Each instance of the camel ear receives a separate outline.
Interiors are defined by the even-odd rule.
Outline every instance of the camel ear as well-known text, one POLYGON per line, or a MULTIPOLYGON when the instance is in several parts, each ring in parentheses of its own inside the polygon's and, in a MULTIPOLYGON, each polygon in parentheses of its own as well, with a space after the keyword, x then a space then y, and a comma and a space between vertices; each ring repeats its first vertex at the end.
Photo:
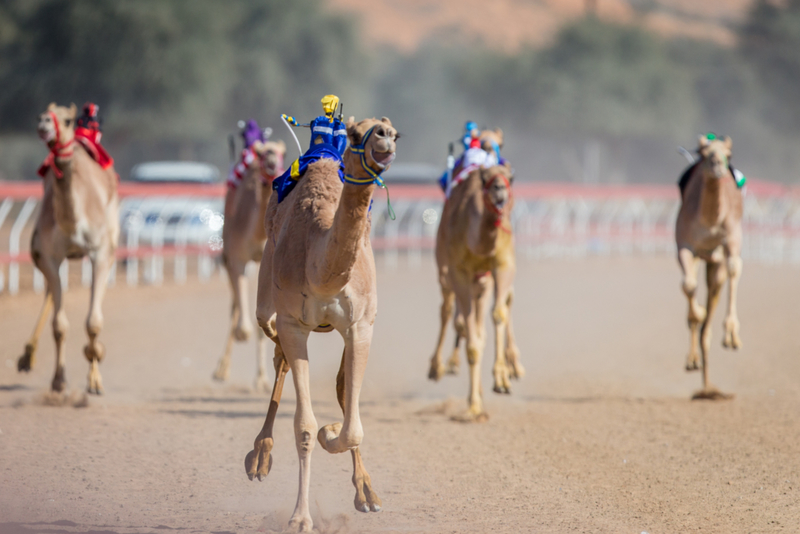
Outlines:
POLYGON ((69 109, 70 113, 70 115, 73 119, 74 118, 77 116, 77 106, 73 103, 72 102, 69 109))
POLYGON ((353 116, 348 118, 346 124, 346 128, 348 139, 351 145, 356 145, 360 144, 361 140, 361 136, 357 130, 357 124, 353 116))
POLYGON ((265 143, 264 143, 259 140, 255 140, 251 145, 254 151, 260 155, 264 153, 266 151, 266 147, 265 143))
POLYGON ((730 152, 732 148, 732 138, 728 136, 724 136, 723 141, 725 146, 728 150, 730 152))
POLYGON ((698 139, 700 149, 707 147, 708 146, 710 142, 707 136, 705 135, 700 135, 698 139))
POLYGON ((390 119, 387 117, 383 117, 379 120, 389 126, 393 126, 390 119))
POLYGON ((57 106, 56 102, 52 102, 48 105, 47 110, 50 111, 54 111, 57 106))
POLYGON ((284 141, 282 140, 278 140, 276 143, 277 146, 279 151, 283 154, 286 152, 286 145, 284 141))
POLYGON ((502 129, 501 128, 497 128, 494 130, 497 135, 499 139, 499 146, 502 147, 504 143, 504 134, 502 129))

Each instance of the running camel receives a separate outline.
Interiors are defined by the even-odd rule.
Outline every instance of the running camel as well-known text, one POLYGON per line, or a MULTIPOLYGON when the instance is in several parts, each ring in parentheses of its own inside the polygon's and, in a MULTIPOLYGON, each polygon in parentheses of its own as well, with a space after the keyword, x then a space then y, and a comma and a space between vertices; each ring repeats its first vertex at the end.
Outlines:
POLYGON ((289 525, 303 532, 311 531, 313 524, 309 511, 310 462, 315 436, 328 453, 351 452, 354 468, 352 481, 356 489, 355 508, 364 512, 381 510, 381 500, 374 491, 360 454, 363 431, 359 413, 359 395, 369 353, 377 307, 376 272, 370 240, 370 208, 376 184, 382 184, 380 174, 394 161, 397 135, 389 119, 367 119, 356 123, 352 117, 345 124, 350 147, 343 154, 345 184, 340 179, 338 161, 323 158, 310 165, 292 193, 279 204, 276 194, 271 198, 267 213, 266 232, 270 237, 264 251, 259 276, 256 316, 266 335, 275 342, 276 378, 265 423, 245 461, 246 472, 251 480, 256 477, 260 480, 268 474, 272 460, 270 452, 273 446, 272 429, 286 374, 291 368, 297 397, 294 425, 300 470, 298 499, 289 525), (336 381, 338 400, 344 414, 343 423, 328 424, 319 429, 311 407, 307 338, 312 331, 328 332, 334 329, 344 337, 345 347, 336 381))

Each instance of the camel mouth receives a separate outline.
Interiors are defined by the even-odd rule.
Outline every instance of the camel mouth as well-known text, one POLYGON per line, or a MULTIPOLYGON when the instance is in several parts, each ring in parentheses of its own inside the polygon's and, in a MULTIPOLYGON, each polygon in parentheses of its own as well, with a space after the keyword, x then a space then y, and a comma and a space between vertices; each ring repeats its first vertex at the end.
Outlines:
POLYGON ((394 161, 397 152, 376 152, 372 149, 371 154, 372 158, 379 167, 380 169, 384 169, 394 161))
POLYGON ((40 138, 43 142, 48 143, 54 140, 55 136, 55 131, 52 129, 39 129, 38 132, 40 138))

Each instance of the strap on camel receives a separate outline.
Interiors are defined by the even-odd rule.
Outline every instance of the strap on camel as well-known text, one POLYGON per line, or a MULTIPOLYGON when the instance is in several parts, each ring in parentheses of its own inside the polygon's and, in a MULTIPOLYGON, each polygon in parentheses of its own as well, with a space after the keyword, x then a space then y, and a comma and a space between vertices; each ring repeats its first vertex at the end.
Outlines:
POLYGON ((375 125, 367 131, 360 144, 350 146, 351 152, 360 156, 361 165, 364 170, 370 177, 364 178, 357 178, 352 175, 345 173, 344 178, 344 182, 356 185, 364 185, 375 184, 387 191, 387 204, 389 215, 391 220, 396 220, 396 215, 391 205, 388 188, 381 176, 383 170, 376 172, 367 164, 365 150, 366 145, 369 138, 372 135, 375 125))
POLYGON ((45 177, 48 169, 52 168, 55 176, 58 178, 63 178, 63 173, 54 162, 56 157, 66 158, 73 156, 73 150, 70 148, 74 142, 74 138, 68 142, 62 144, 60 141, 60 130, 58 120, 54 112, 48 111, 54 125, 55 133, 55 144, 50 148, 50 152, 36 173, 41 177, 45 177))

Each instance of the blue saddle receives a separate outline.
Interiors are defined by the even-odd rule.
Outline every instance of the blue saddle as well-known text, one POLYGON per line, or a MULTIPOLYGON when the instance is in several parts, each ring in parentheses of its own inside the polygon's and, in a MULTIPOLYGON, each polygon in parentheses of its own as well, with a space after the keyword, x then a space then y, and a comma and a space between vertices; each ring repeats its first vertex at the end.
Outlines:
POLYGON ((282 202, 286 197, 294 188, 307 169, 309 165, 316 162, 321 159, 329 159, 338 162, 339 166, 338 172, 340 180, 344 181, 344 164, 341 156, 338 150, 335 146, 325 143, 321 143, 313 146, 290 166, 284 173, 273 181, 272 188, 278 195, 278 203, 282 202))

